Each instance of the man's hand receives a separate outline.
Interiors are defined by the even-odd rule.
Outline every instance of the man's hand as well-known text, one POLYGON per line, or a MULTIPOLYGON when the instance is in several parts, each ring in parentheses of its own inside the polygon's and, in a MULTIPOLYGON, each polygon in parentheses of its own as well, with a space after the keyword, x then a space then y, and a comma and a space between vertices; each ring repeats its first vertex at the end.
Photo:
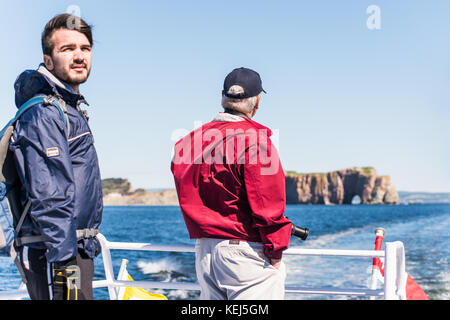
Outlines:
POLYGON ((277 269, 279 269, 281 265, 281 259, 271 259, 270 262, 273 267, 277 269))

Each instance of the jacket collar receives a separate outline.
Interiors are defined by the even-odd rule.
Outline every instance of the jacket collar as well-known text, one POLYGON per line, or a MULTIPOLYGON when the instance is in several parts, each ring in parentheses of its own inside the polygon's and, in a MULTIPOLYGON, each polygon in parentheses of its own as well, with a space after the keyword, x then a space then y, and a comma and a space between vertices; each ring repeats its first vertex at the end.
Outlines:
POLYGON ((244 118, 241 116, 229 113, 224 112, 220 112, 218 115, 217 114, 213 120, 213 121, 226 122, 237 122, 244 121, 244 118))
POLYGON ((254 127, 259 130, 267 130, 267 135, 270 137, 272 135, 272 131, 267 127, 258 123, 258 122, 252 120, 245 116, 242 116, 225 112, 221 112, 217 115, 216 115, 213 121, 224 122, 239 122, 246 121, 254 127))
POLYGON ((37 71, 45 76, 57 86, 60 88, 64 89, 73 94, 76 94, 72 88, 66 83, 59 79, 55 76, 46 68, 44 64, 40 64, 37 70, 37 71))
POLYGON ((15 101, 17 108, 30 99, 37 95, 53 95, 61 98, 69 105, 75 108, 81 103, 84 103, 88 105, 83 96, 74 92, 69 86, 54 76, 47 70, 42 63, 37 70, 26 70, 19 75, 14 84, 15 94, 15 101))
POLYGON ((43 75, 49 82, 49 83, 53 88, 56 95, 60 95, 63 99, 67 103, 76 108, 79 104, 83 103, 89 106, 89 105, 85 99, 81 94, 75 92, 72 87, 52 74, 45 66, 42 62, 38 67, 37 72, 43 75))

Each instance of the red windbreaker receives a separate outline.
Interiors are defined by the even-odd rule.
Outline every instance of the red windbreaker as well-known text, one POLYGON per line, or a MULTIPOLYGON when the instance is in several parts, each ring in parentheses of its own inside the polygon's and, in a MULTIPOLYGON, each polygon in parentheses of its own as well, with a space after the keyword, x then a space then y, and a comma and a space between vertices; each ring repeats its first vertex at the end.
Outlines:
POLYGON ((284 250, 289 246, 292 224, 283 214, 285 210, 285 177, 276 148, 272 144, 269 138, 273 133, 269 129, 247 118, 224 113, 220 113, 215 119, 192 132, 176 143, 171 168, 175 181, 179 202, 190 237, 195 239, 205 238, 229 239, 259 242, 263 242, 265 255, 270 258, 280 259, 284 250))

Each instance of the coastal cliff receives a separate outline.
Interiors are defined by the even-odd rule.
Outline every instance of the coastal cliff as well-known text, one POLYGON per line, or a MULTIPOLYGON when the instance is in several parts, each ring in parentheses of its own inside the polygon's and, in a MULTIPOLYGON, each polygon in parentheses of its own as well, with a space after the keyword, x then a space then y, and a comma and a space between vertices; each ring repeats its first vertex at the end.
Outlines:
MULTIPOLYGON (((298 173, 290 171, 286 171, 286 200, 288 204, 351 204, 355 196, 359 196, 361 204, 399 204, 399 195, 389 176, 378 176, 374 167, 345 169, 326 173, 298 173)), ((143 189, 133 190, 131 185, 127 179, 111 178, 102 181, 104 195, 103 200, 105 206, 178 206, 178 200, 176 191, 171 189, 151 192, 143 189)))
POLYGON ((326 173, 313 173, 303 174, 290 171, 286 172, 286 199, 288 204, 351 204, 355 196, 359 196, 361 204, 395 204, 399 203, 399 195, 389 176, 378 176, 374 167, 365 167, 363 168, 352 168, 334 171, 326 173))

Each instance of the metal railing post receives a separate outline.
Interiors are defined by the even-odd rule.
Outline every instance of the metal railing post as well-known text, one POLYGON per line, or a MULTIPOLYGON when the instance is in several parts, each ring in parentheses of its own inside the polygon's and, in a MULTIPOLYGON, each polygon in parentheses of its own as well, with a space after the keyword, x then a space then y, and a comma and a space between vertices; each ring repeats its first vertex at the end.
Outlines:
POLYGON ((405 252, 403 243, 399 241, 398 241, 394 243, 396 244, 397 265, 396 276, 397 286, 397 290, 396 292, 398 299, 405 300, 406 300, 406 285, 407 279, 406 266, 405 268, 406 263, 405 252))
POLYGON ((101 246, 101 250, 103 261, 105 273, 105 275, 108 285, 108 290, 110 298, 110 300, 117 300, 117 292, 115 287, 109 284, 113 284, 115 280, 111 256, 109 247, 108 242, 105 237, 101 234, 97 234, 97 238, 100 242, 101 246))
POLYGON ((393 242, 391 243, 387 242, 385 246, 385 258, 384 281, 384 294, 385 300, 398 300, 398 297, 396 293, 396 285, 398 272, 397 249, 397 243, 393 242))

